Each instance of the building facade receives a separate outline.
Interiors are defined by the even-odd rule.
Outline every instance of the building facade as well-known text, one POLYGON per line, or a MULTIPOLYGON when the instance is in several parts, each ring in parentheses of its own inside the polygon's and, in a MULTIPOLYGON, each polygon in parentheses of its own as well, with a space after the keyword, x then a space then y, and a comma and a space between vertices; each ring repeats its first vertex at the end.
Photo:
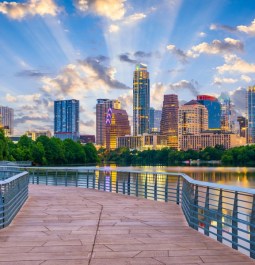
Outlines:
POLYGON ((162 110, 162 116, 160 126, 160 131, 161 135, 163 135, 167 137, 167 145, 170 147, 174 148, 178 148, 178 113, 179 107, 178 96, 174 94, 170 94, 168 95, 164 95, 164 98, 162 110))
POLYGON ((247 135, 247 129, 248 121, 245 117, 241 116, 239 116, 238 115, 237 120, 239 124, 239 133, 240 137, 245 137, 246 139, 247 135))
POLYGON ((79 100, 72 99, 70 100, 64 100, 54 101, 54 136, 63 140, 66 139, 78 140, 79 138, 79 100))
POLYGON ((255 143, 255 86, 249 86, 247 90, 247 103, 248 121, 248 137, 247 142, 250 143, 255 143))
POLYGON ((232 107, 230 97, 225 93, 221 93, 219 99, 218 99, 221 105, 221 130, 227 132, 232 132, 233 128, 232 111, 232 107))
POLYGON ((188 135, 181 135, 179 139, 179 143, 180 143, 179 149, 185 151, 190 149, 195 150, 202 150, 207 147, 215 147, 216 145, 220 145, 224 146, 225 149, 233 148, 234 147, 241 146, 245 145, 246 141, 244 137, 239 137, 241 136, 231 133, 227 133, 214 131, 214 132, 208 131, 210 132, 203 132, 199 134, 188 135))
POLYGON ((106 147, 106 118, 109 107, 110 108, 120 109, 120 102, 117 100, 101 99, 97 99, 96 110, 96 144, 100 146, 106 147))
POLYGON ((151 107, 150 110, 150 116, 149 123, 150 129, 150 133, 159 133, 160 131, 160 124, 162 113, 162 111, 160 110, 155 110, 155 109, 151 107))
POLYGON ((106 147, 108 150, 112 150, 117 148, 117 138, 121 136, 129 135, 131 134, 131 130, 128 118, 128 115, 126 111, 121 109, 109 108, 108 111, 106 119, 106 147))
POLYGON ((208 129, 220 129, 221 127, 221 105, 217 98, 212 96, 206 95, 200 95, 196 97, 198 102, 206 107, 208 111, 208 129))
POLYGON ((25 136, 26 134, 29 138, 30 136, 32 140, 35 141, 38 137, 43 136, 51 137, 52 136, 50 131, 26 131, 25 136))
POLYGON ((147 149, 154 150, 159 150, 166 146, 167 144, 167 139, 165 136, 154 134, 144 134, 142 135, 136 136, 132 136, 128 135, 126 136, 118 137, 117 142, 117 146, 120 147, 125 147, 129 149, 134 149, 142 151, 143 150, 149 150, 147 149))
POLYGON ((148 133, 149 131, 149 121, 150 99, 150 86, 149 73, 147 70, 147 66, 143 64, 139 64, 137 65, 136 66, 136 70, 134 71, 133 80, 133 135, 141 135, 144 133, 148 133))
POLYGON ((14 133, 14 111, 13 109, 8 107, 0 106, 0 127, 2 127, 4 129, 5 133, 7 136, 15 134, 14 133))
POLYGON ((178 123, 178 135, 194 134, 198 134, 202 132, 203 131, 208 130, 208 111, 206 107, 195 100, 190 101, 179 108, 178 123))
POLYGON ((95 143, 95 135, 80 135, 80 142, 82 143, 86 143, 84 144, 89 143, 95 143))

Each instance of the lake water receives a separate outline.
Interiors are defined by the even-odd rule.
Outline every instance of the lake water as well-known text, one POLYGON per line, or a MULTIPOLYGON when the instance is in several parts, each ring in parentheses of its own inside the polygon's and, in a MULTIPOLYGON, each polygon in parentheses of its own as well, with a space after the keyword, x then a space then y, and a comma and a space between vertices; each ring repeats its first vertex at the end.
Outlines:
MULTIPOLYGON (((246 188, 255 188, 255 168, 247 167, 201 167, 183 166, 185 167, 179 166, 175 167, 163 166, 133 166, 129 167, 118 167, 119 169, 123 169, 130 170, 128 169, 137 170, 151 171, 164 172, 177 172, 184 173, 188 175, 194 179, 204 181, 235 186, 238 186, 246 188)), ((114 165, 110 167, 116 168, 114 165)))

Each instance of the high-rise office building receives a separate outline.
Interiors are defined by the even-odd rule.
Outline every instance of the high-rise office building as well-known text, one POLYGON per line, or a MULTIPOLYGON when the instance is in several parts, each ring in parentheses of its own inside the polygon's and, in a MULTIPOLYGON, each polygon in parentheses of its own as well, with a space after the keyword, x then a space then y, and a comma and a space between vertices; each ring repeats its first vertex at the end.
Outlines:
POLYGON ((143 64, 137 64, 134 72, 133 79, 133 132, 134 136, 149 132, 149 119, 150 99, 150 88, 149 73, 147 70, 147 66, 143 64))
POLYGON ((206 95, 200 95, 196 97, 198 102, 206 107, 208 111, 208 129, 220 129, 221 127, 221 105, 217 98, 212 96, 206 95))
POLYGON ((150 110, 149 127, 150 125, 150 133, 159 133, 160 131, 160 124, 162 113, 162 111, 160 110, 155 110, 155 109, 151 107, 150 110))
POLYGON ((248 87, 247 92, 247 103, 248 121, 248 137, 247 142, 250 143, 255 143, 255 85, 253 86, 248 87))
POLYGON ((239 116, 238 115, 237 120, 239 124, 239 133, 240 137, 245 137, 246 139, 247 133, 247 129, 248 121, 245 117, 241 116, 239 116))
POLYGON ((168 95, 164 95, 164 98, 162 112, 162 116, 160 126, 160 131, 161 135, 165 135, 167 138, 167 145, 173 148, 177 148, 178 146, 178 111, 179 107, 178 96, 174 94, 170 94, 168 95))
POLYGON ((101 146, 106 147, 106 118, 109 107, 110 108, 120 109, 120 102, 117 100, 101 99, 97 99, 96 110, 96 144, 101 146))
POLYGON ((198 134, 202 132, 203 131, 208 130, 208 111, 206 107, 195 100, 190 101, 179 108, 178 123, 178 135, 193 134, 198 134))
POLYGON ((233 121, 231 116, 232 114, 231 108, 232 108, 230 97, 225 93, 221 93, 220 97, 218 99, 221 105, 221 130, 225 132, 232 132, 233 128, 233 121))
POLYGON ((121 109, 109 108, 108 111, 105 123, 106 123, 106 147, 108 150, 111 149, 116 149, 117 147, 117 137, 119 137, 132 134, 131 133, 130 124, 129 125, 128 115, 126 111, 121 109))
POLYGON ((8 107, 0 106, 0 124, 5 131, 5 132, 9 132, 6 134, 10 135, 13 135, 14 131, 14 111, 13 109, 8 107))
POLYGON ((69 138, 74 140, 78 140, 79 138, 79 100, 72 99, 70 100, 62 100, 54 101, 54 136, 63 140, 69 138))

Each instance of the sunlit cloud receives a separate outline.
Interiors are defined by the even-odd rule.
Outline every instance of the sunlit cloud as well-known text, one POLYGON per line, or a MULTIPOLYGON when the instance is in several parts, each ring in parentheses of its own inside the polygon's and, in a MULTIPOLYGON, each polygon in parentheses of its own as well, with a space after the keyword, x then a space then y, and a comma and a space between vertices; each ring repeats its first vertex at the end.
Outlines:
POLYGON ((189 81, 185 80, 181 80, 181 81, 174 83, 168 85, 168 88, 177 93, 181 90, 187 90, 191 92, 195 97, 199 94, 199 85, 197 81, 193 80, 189 81))
POLYGON ((112 24, 109 26, 109 32, 111 33, 118 32, 120 29, 118 25, 112 24))
POLYGON ((46 15, 55 16, 61 11, 61 8, 57 6, 53 0, 30 0, 24 3, 14 2, 4 2, 0 3, 0 13, 4 14, 11 18, 11 19, 15 19, 20 20, 28 16, 33 16, 37 15, 44 16, 46 15))
POLYGON ((250 83, 252 80, 252 78, 246 75, 241 75, 241 79, 247 83, 250 83))
POLYGON ((237 80, 239 79, 230 78, 214 77, 213 84, 217 85, 226 84, 233 84, 239 81, 237 80))
POLYGON ((119 20, 123 18, 126 11, 125 5, 124 4, 125 0, 74 0, 74 4, 77 9, 81 12, 91 12, 99 16, 105 17, 110 20, 114 21, 119 20))
POLYGON ((222 74, 226 72, 231 73, 235 72, 238 73, 244 74, 251 73, 255 73, 255 64, 249 63, 235 55, 231 55, 227 56, 228 55, 224 56, 225 60, 225 64, 216 68, 218 72, 218 73, 222 74))

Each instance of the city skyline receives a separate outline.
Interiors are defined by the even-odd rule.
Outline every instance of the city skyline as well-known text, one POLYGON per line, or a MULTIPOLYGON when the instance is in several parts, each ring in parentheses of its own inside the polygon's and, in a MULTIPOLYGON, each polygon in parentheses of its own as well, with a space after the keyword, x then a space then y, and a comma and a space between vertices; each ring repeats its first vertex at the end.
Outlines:
POLYGON ((54 101, 74 98, 80 100, 80 134, 95 134, 95 111, 96 99, 100 98, 119 99, 123 107, 132 117, 132 80, 135 63, 147 63, 150 74, 151 92, 151 107, 158 109, 162 108, 164 94, 178 94, 181 103, 196 98, 196 94, 205 94, 218 97, 222 92, 229 93, 239 113, 245 114, 245 93, 248 86, 254 85, 255 67, 255 56, 253 51, 255 31, 254 1, 183 1, 149 0, 142 4, 135 1, 112 0, 108 1, 97 0, 93 1, 32 0, 28 1, 19 1, 15 4, 0 1, 0 41, 1 45, 0 76, 0 105, 15 109, 15 134, 22 133, 30 129, 53 129, 54 101))

